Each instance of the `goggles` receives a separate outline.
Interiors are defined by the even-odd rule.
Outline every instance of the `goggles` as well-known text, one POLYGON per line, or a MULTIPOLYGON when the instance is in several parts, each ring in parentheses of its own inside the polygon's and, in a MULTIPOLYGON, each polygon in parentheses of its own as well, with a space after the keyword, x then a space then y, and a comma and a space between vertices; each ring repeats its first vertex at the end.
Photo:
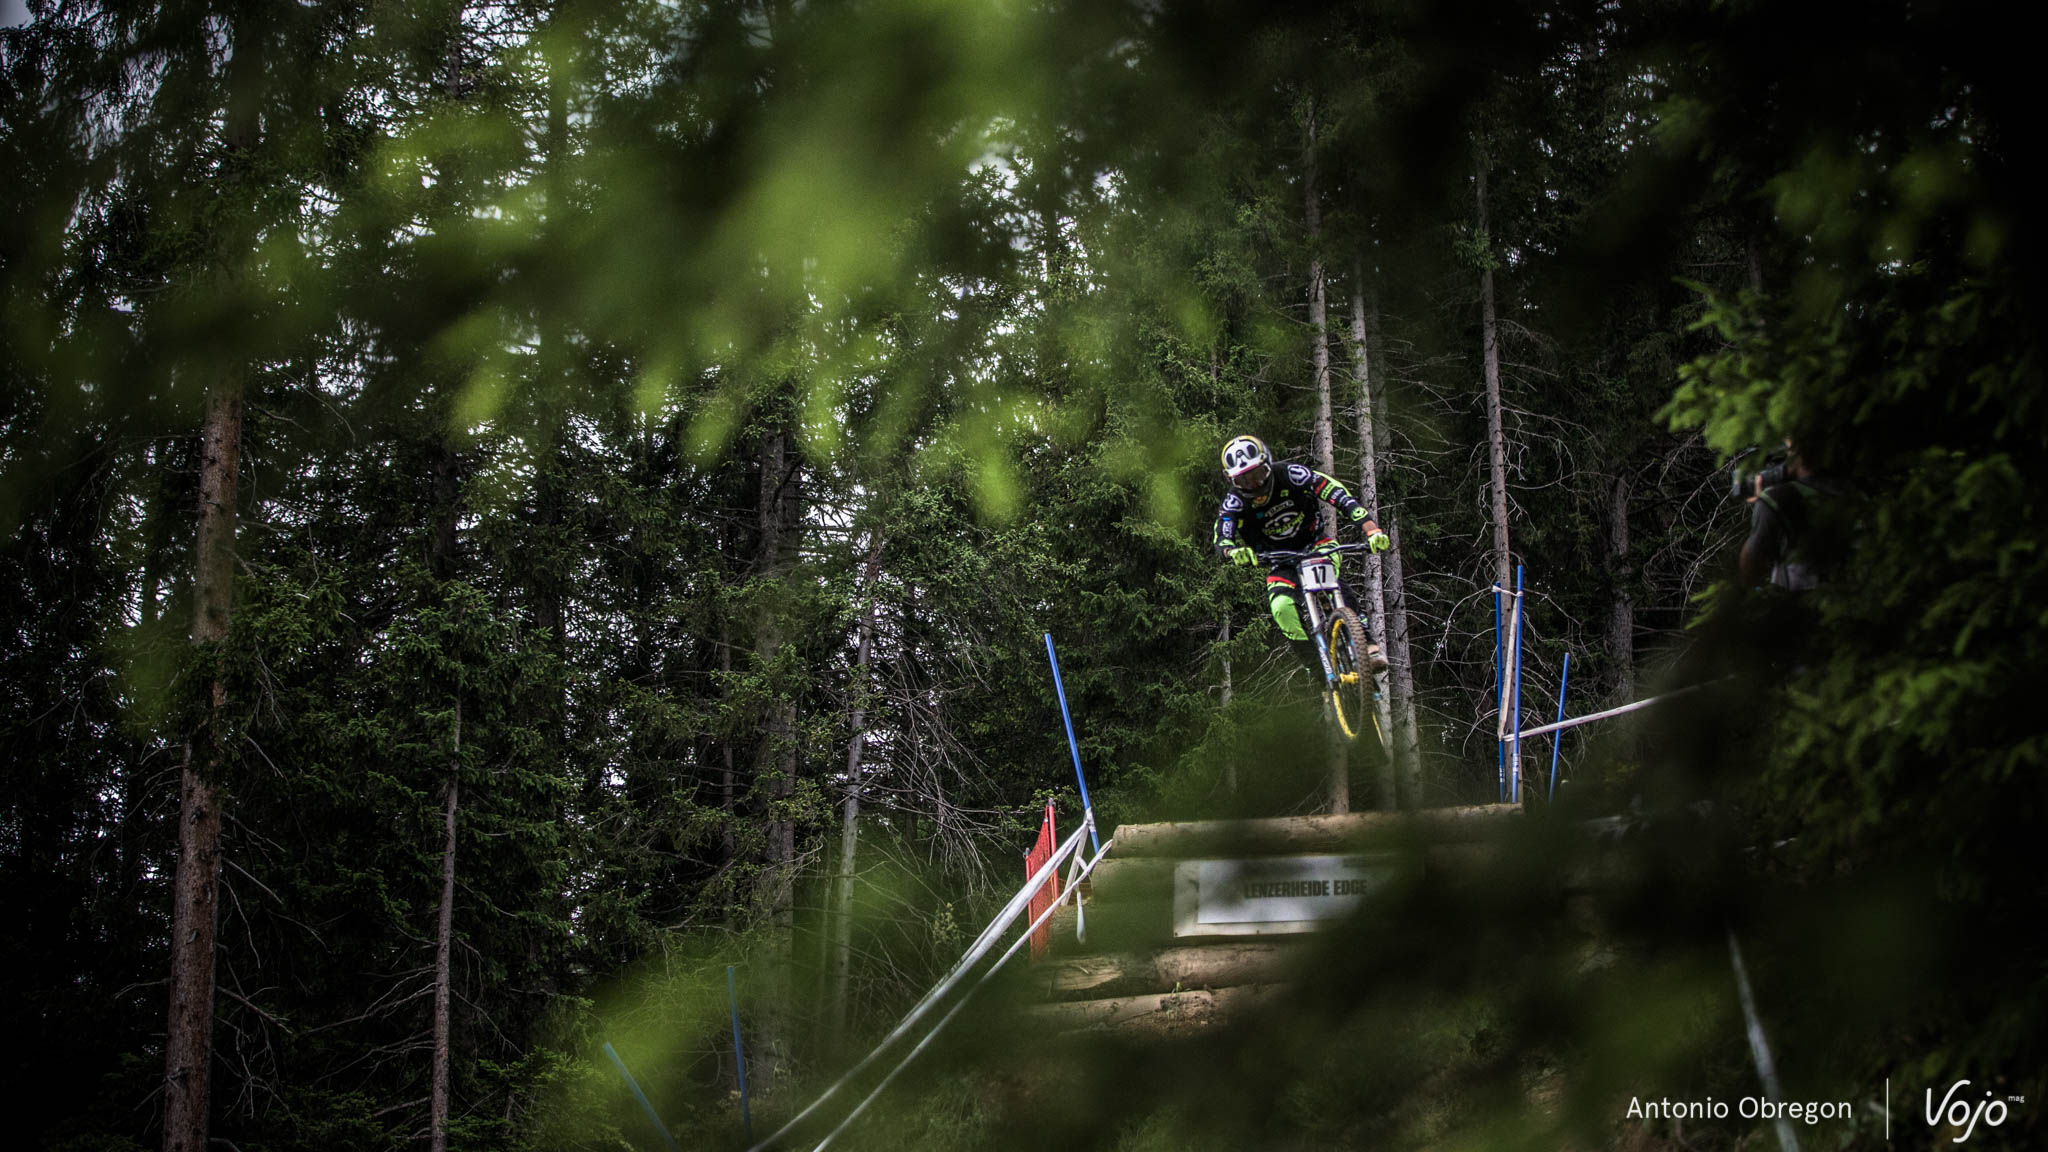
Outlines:
POLYGON ((1264 463, 1258 463, 1230 477, 1230 484, 1239 491, 1254 492, 1263 490, 1271 476, 1271 467, 1264 463))

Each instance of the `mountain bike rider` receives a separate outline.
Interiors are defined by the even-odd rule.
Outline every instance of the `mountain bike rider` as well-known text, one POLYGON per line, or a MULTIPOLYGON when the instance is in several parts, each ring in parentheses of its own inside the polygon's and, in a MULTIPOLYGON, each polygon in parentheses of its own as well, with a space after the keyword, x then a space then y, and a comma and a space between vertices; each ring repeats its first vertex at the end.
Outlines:
MULTIPOLYGON (((1329 550, 1335 547, 1335 538, 1321 534, 1320 505, 1327 504, 1350 522, 1360 526, 1373 553, 1386 552, 1391 540, 1339 481, 1303 465, 1274 460, 1262 440, 1249 435, 1232 438, 1221 451, 1222 466, 1231 488, 1222 501, 1213 537, 1219 552, 1239 566, 1254 565, 1265 551, 1329 550)), ((1293 641, 1307 643, 1295 564, 1283 561, 1268 568, 1267 589, 1271 614, 1284 635, 1293 641)), ((1375 670, 1387 664, 1377 644, 1370 644, 1367 652, 1375 670)), ((1331 552, 1331 562, 1341 564, 1341 555, 1331 552)))

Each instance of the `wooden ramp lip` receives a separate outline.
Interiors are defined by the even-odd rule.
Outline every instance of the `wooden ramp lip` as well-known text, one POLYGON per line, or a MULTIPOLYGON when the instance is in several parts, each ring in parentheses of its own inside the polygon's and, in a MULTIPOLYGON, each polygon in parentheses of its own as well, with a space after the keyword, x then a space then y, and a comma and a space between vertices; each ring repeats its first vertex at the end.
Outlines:
POLYGON ((1309 957, 1304 944, 1295 941, 1241 940, 1219 944, 1173 945, 1144 952, 1128 952, 1066 957, 1045 961, 1031 971, 1032 981, 1039 994, 1056 999, 1081 999, 1164 991, 1284 983, 1296 977, 1309 957))
POLYGON ((1058 1034, 1114 1032, 1121 1035, 1165 1039, 1196 1034, 1236 1021, 1277 1000, 1286 990, 1286 984, 1258 984, 1210 989, 1197 989, 1045 1004, 1026 1009, 1029 1016, 1058 1034))
POLYGON ((1218 853, 1251 854, 1315 853, 1397 842, 1407 838, 1438 841, 1479 839, 1497 833, 1506 821, 1521 817, 1520 805, 1490 804, 1396 812, 1373 812, 1234 820, 1217 820, 1120 825, 1114 833, 1115 855, 1120 859, 1151 857, 1190 857, 1218 853))
MULTIPOLYGON (((1096 866, 1088 896, 1091 904, 1122 906, 1150 902, 1171 902, 1174 893, 1176 868, 1183 861, 1202 857, 1153 856, 1106 859, 1096 866)), ((1423 846, 1420 858, 1425 867, 1440 869, 1471 869, 1484 861, 1496 846, 1480 838, 1461 840, 1438 839, 1423 846)), ((1347 855, 1382 855, 1390 861, 1409 861, 1393 844, 1382 844, 1376 849, 1368 845, 1362 853, 1355 844, 1347 855)))

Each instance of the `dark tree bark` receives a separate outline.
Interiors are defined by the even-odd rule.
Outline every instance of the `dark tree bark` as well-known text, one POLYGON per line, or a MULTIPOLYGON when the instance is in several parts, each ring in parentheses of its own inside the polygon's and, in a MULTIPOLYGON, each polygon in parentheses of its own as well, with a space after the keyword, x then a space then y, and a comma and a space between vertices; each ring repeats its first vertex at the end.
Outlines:
MULTIPOLYGON (((1232 632, 1232 623, 1229 610, 1226 604, 1220 635, 1222 646, 1220 701, 1220 710, 1227 715, 1234 696, 1234 670, 1229 648, 1232 632)), ((1226 750, 1223 768, 1223 782, 1226 795, 1234 798, 1237 791, 1237 768, 1235 752, 1234 748, 1226 750)))
MULTIPOLYGON (((164 1146, 167 1152, 208 1152, 222 796, 217 778, 222 759, 221 729, 227 708, 226 684, 216 658, 207 716, 187 744, 182 772, 178 862, 174 882, 168 1034, 166 1042, 165 1123, 164 1146)), ((194 616, 190 640, 208 650, 225 641, 231 622, 242 405, 241 379, 232 370, 221 378, 209 394, 202 444, 199 518, 194 560, 194 616)))
POLYGON ((433 1059, 430 1110, 430 1147, 433 1152, 446 1152, 450 1095, 453 911, 455 898, 457 830, 462 713, 459 699, 456 704, 449 778, 445 797, 441 895, 437 919, 433 1019, 433 1059))
MULTIPOLYGON (((785 689, 771 689, 768 710, 760 729, 755 764, 757 786, 763 786, 771 804, 758 899, 767 924, 770 953, 762 967, 764 1013, 761 1018, 756 1071, 764 1091, 775 1085, 791 1050, 792 1026, 787 1011, 793 997, 794 901, 797 858, 794 820, 786 808, 795 788, 799 760, 796 742, 796 704, 785 689)), ((787 575, 796 560, 802 511, 795 474, 794 445, 788 427, 779 425, 763 436, 759 451, 759 481, 757 579, 773 585, 787 575)), ((785 638, 778 607, 771 597, 758 618, 754 654, 757 668, 772 670, 785 638)))
POLYGON ((835 1041, 844 1036, 850 999, 853 906, 857 857, 862 763, 867 737, 868 672, 876 620, 874 589, 881 557, 882 539, 878 533, 868 557, 862 582, 868 602, 863 606, 858 629, 850 715, 851 730, 846 769, 846 791, 842 804, 839 867, 835 878, 834 927, 829 963, 832 1035, 835 1041))
POLYGON ((1391 548, 1384 558, 1389 604, 1389 690, 1393 699, 1394 727, 1392 734, 1395 761, 1399 767, 1399 789, 1402 807, 1419 808, 1425 805, 1414 675, 1410 643, 1410 628, 1405 587, 1400 519, 1390 514, 1383 528, 1390 534, 1391 548))
MULTIPOLYGON (((1310 256, 1309 301, 1313 377, 1317 400, 1313 450, 1317 465, 1325 474, 1335 475, 1334 436, 1327 329, 1327 284, 1322 261, 1316 159, 1317 127, 1315 107, 1312 98, 1307 107, 1304 150, 1305 219, 1310 256)), ((1332 738, 1327 751, 1326 811, 1345 814, 1350 808, 1348 756, 1343 741, 1332 738)), ((1323 535, 1334 536, 1337 530, 1334 509, 1324 504, 1318 512, 1323 535)))
POLYGON ((1482 244, 1480 286, 1483 365, 1489 440, 1490 488, 1496 584, 1506 589, 1513 589, 1508 523, 1507 472, 1505 435, 1499 364, 1499 343, 1490 245, 1485 156, 1480 154, 1476 175, 1476 227, 1482 244))
POLYGON ((1610 490, 1607 514, 1610 558, 1610 566, 1615 585, 1608 626, 1607 646, 1616 670, 1617 694, 1621 700, 1633 700, 1635 693, 1635 673, 1633 657, 1634 623, 1634 605, 1631 587, 1633 575, 1627 563, 1630 544, 1628 518, 1629 488, 1626 476, 1617 475, 1610 490))
MULTIPOLYGON (((1376 558, 1387 631, 1379 638, 1389 665, 1387 676, 1387 733, 1391 747, 1397 805, 1413 808, 1422 806, 1422 781, 1414 673, 1410 650, 1410 635, 1399 510, 1391 506, 1374 507, 1375 518, 1390 538, 1390 551, 1376 558)), ((1368 373, 1361 400, 1375 417, 1369 428, 1372 456, 1376 463, 1389 457, 1391 439, 1384 373, 1368 373)), ((1377 299, 1364 301, 1369 313, 1362 328, 1368 334, 1380 331, 1377 299)), ((1362 340, 1359 353, 1369 367, 1371 356, 1370 345, 1362 340)), ((1381 497, 1375 482, 1372 500, 1378 505, 1381 497)))
MULTIPOLYGON (((1362 505, 1377 518, 1380 505, 1378 478, 1378 442, 1381 435, 1375 426, 1376 414, 1371 375, 1362 268, 1354 267, 1354 290, 1351 297, 1351 360, 1357 391, 1357 433, 1360 467, 1360 488, 1358 497, 1362 505)), ((1366 606, 1369 629, 1391 659, 1389 637, 1384 555, 1376 555, 1366 558, 1367 585, 1366 606)), ((1375 805, 1384 811, 1398 807, 1398 758, 1389 755, 1375 779, 1375 805)), ((1378 722, 1392 747, 1393 719, 1390 690, 1375 701, 1378 722)))

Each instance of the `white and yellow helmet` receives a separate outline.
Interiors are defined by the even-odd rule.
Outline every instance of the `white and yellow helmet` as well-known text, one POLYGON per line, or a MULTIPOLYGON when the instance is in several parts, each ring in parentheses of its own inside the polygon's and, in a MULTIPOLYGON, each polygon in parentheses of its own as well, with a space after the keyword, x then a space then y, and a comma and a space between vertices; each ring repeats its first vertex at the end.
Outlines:
POLYGON ((1221 458, 1223 469, 1232 486, 1247 495, 1256 495, 1269 488, 1272 480, 1272 457, 1266 445, 1257 437, 1246 435, 1234 438, 1226 443, 1221 452, 1221 458))

